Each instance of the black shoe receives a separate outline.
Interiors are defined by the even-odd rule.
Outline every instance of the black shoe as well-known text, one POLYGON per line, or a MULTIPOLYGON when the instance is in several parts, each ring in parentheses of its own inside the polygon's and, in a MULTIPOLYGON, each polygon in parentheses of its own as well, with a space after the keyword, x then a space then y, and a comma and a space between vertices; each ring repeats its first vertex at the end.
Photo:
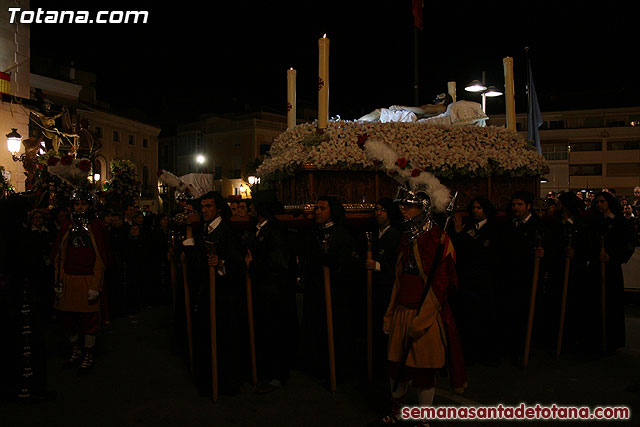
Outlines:
POLYGON ((78 345, 73 345, 73 347, 71 355, 68 360, 64 362, 63 367, 63 369, 71 369, 79 366, 82 361, 82 351, 80 346, 78 345))
POLYGON ((82 361, 78 370, 78 375, 85 375, 89 373, 92 369, 94 364, 94 357, 93 350, 91 349, 86 349, 82 361))

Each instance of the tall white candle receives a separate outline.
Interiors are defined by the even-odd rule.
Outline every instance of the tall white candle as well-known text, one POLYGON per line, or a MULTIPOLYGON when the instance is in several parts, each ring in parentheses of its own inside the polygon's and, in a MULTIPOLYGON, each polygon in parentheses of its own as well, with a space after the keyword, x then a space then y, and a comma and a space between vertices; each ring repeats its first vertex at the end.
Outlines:
POLYGON ((329 115, 329 45, 330 41, 325 35, 318 40, 319 56, 318 101, 318 129, 326 129, 329 115))
POLYGON ((513 58, 509 57, 505 57, 503 60, 505 83, 505 93, 506 115, 506 127, 512 130, 516 130, 516 122, 515 99, 513 64, 513 58))
POLYGON ((296 126, 296 70, 292 68, 287 70, 287 128, 291 129, 296 126))

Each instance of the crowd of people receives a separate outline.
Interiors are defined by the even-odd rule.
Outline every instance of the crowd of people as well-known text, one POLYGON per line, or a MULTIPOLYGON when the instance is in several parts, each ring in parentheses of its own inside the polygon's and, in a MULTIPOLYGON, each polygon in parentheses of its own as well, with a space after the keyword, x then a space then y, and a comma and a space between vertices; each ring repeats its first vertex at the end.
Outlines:
MULTIPOLYGON (((506 212, 499 213, 487 198, 475 197, 464 211, 446 218, 432 211, 428 192, 404 189, 394 199, 382 198, 375 204, 375 227, 347 224, 344 207, 336 197, 321 197, 316 202, 312 225, 294 227, 277 219, 283 208, 272 191, 258 191, 251 200, 229 201, 213 190, 196 200, 183 197, 172 214, 154 214, 131 203, 121 211, 97 211, 90 195, 77 192, 69 209, 29 210, 22 205, 0 210, 5 216, 3 238, 16 238, 19 263, 7 262, 8 252, 0 256, 2 292, 11 301, 30 301, 32 330, 38 332, 54 315, 69 341, 69 357, 64 366, 88 374, 93 366, 96 335, 102 325, 122 316, 133 316, 147 305, 170 304, 174 309, 176 342, 183 347, 201 395, 220 393, 234 395, 250 377, 251 354, 249 334, 255 334, 256 392, 266 393, 286 385, 292 368, 338 383, 367 375, 367 272, 371 272, 373 295, 373 376, 390 379, 393 412, 384 420, 394 424, 410 385, 417 388, 420 405, 431 404, 438 371, 447 366, 452 387, 461 392, 466 386, 465 364, 478 363, 496 367, 502 358, 521 364, 528 337, 534 350, 562 351, 611 351, 625 345, 622 265, 628 261, 638 243, 638 216, 640 189, 636 187, 633 199, 616 198, 612 189, 595 194, 566 192, 546 196, 543 209, 536 209, 533 193, 514 192, 506 212), (534 306, 533 325, 527 315, 534 306)), ((45 392, 44 354, 30 353, 30 369, 39 372, 27 387, 18 372, 25 369, 24 360, 5 364, 17 368, 3 376, 25 393, 37 394, 45 392)), ((5 315, 21 316, 15 308, 6 307, 5 315)), ((19 339, 3 336, 20 347, 19 339)))

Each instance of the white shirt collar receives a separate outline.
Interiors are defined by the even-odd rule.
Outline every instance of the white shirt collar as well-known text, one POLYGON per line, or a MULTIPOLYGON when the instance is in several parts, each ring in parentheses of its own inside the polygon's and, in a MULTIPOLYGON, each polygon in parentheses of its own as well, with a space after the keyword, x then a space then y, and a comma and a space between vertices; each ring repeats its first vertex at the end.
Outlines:
POLYGON ((390 227, 390 225, 387 225, 384 229, 380 230, 379 231, 379 238, 381 238, 390 227))
POLYGON ((609 218, 614 219, 615 217, 615 213, 614 215, 611 211, 607 216, 609 218))
POLYGON ((268 221, 267 219, 263 220, 263 221, 256 225, 256 236, 257 236, 261 229, 261 228, 265 226, 268 221))
POLYGON ((574 219, 571 217, 569 217, 569 218, 565 220, 564 218, 562 221, 562 223, 565 224, 567 223, 574 224, 574 219))
POLYGON ((485 218, 485 219, 477 223, 475 227, 476 229, 477 230, 478 230, 488 222, 487 218, 485 218))
POLYGON ((515 218, 514 217, 514 222, 517 224, 523 224, 527 223, 530 218, 531 218, 532 214, 530 212, 523 220, 519 220, 515 218))
POLYGON ((209 223, 209 224, 207 228, 207 232, 210 233, 214 231, 221 222, 223 217, 219 216, 209 223))

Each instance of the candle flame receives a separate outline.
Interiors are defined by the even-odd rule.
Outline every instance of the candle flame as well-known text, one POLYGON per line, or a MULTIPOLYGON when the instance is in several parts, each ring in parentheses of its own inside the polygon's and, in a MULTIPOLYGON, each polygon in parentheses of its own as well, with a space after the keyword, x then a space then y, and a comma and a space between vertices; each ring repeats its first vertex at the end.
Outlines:
POLYGON ((323 38, 326 38, 327 37, 326 32, 323 36, 323 38))

